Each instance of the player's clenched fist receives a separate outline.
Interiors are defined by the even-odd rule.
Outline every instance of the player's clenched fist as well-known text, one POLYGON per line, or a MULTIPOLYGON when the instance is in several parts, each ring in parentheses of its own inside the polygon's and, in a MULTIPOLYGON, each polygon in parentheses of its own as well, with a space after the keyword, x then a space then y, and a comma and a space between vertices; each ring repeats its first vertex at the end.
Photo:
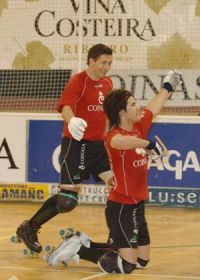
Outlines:
POLYGON ((163 88, 164 88, 169 92, 173 92, 176 88, 177 85, 181 83, 180 78, 181 73, 175 69, 170 71, 169 71, 164 78, 163 83, 163 88))
POLYGON ((87 126, 87 122, 83 119, 82 118, 72 117, 69 122, 68 125, 68 129, 72 136, 75 140, 80 141, 83 137, 85 130, 87 126))

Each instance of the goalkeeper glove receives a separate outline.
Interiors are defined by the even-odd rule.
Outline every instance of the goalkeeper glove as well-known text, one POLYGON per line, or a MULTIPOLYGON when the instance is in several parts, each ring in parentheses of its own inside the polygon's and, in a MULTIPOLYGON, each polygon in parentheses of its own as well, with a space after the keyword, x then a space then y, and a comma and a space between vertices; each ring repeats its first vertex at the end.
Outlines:
POLYGON ((68 129, 72 136, 75 140, 80 141, 83 137, 85 130, 87 126, 87 122, 83 119, 82 118, 72 117, 69 122, 68 125, 68 129))

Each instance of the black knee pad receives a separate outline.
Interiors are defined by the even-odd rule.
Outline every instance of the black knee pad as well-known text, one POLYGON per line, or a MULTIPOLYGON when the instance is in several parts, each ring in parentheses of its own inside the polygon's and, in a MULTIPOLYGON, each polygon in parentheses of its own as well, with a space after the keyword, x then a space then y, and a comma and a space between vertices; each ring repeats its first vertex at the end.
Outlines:
POLYGON ((149 261, 150 260, 146 260, 139 258, 137 259, 136 268, 138 269, 142 269, 146 267, 149 261))
POLYGON ((57 205, 56 206, 59 212, 60 213, 64 213, 72 211, 76 206, 78 203, 78 196, 76 192, 66 191, 62 191, 58 193, 57 201, 57 205))
POLYGON ((128 262, 120 257, 120 256, 117 252, 111 251, 110 251, 101 256, 99 260, 98 259, 98 264, 101 270, 108 273, 130 273, 135 269, 136 265, 128 262))

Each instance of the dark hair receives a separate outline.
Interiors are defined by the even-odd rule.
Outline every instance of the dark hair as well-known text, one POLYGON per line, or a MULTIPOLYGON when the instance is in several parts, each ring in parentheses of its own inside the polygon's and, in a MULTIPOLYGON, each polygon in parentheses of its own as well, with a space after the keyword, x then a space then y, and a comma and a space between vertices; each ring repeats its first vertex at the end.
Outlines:
POLYGON ((108 93, 104 101, 103 106, 105 113, 106 113, 111 125, 118 125, 120 124, 120 120, 119 113, 121 110, 126 110, 127 102, 127 101, 132 95, 128 90, 120 89, 115 89, 108 93))
POLYGON ((100 56, 104 54, 111 55, 112 55, 112 51, 113 52, 111 48, 103 44, 97 44, 95 45, 89 49, 87 59, 87 63, 89 66, 89 59, 91 58, 95 60, 100 56))

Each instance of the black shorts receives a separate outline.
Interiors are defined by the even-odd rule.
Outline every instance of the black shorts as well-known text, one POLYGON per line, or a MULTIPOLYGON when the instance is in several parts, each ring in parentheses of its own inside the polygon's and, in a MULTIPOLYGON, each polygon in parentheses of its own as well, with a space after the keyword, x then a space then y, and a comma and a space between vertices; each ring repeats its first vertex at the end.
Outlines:
POLYGON ((88 141, 84 140, 78 141, 64 137, 63 136, 61 148, 60 162, 61 166, 60 177, 60 184, 77 184, 81 183, 84 179, 88 179, 91 173, 96 181, 101 179, 97 176, 101 173, 110 170, 109 160, 108 159, 106 150, 104 146, 104 141, 88 141))
POLYGON ((113 242, 114 248, 118 249, 121 248, 138 248, 136 247, 150 244, 150 240, 149 233, 145 217, 144 206, 144 200, 137 204, 122 204, 107 200, 107 203, 105 212, 106 216, 107 225, 109 229, 109 237, 111 242, 113 242))

